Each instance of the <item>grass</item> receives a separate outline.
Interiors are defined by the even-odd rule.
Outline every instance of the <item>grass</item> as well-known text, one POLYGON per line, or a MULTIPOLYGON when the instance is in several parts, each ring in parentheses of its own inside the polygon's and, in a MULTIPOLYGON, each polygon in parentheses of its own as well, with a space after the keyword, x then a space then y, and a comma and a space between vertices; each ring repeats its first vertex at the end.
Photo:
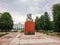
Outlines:
POLYGON ((21 32, 24 32, 24 30, 21 30, 21 32))
POLYGON ((5 35, 7 34, 0 34, 0 38, 1 37, 5 35))
POLYGON ((32 32, 27 32, 26 36, 27 35, 34 35, 34 33, 32 32))
POLYGON ((60 37, 60 33, 58 36, 58 32, 48 31, 43 32, 41 29, 40 33, 43 33, 48 35, 60 37))
POLYGON ((6 32, 0 32, 0 37, 7 35, 8 33, 6 35, 6 32))
POLYGON ((50 32, 45 33, 48 35, 60 37, 60 33, 59 36, 57 32, 51 32, 53 33, 50 32))

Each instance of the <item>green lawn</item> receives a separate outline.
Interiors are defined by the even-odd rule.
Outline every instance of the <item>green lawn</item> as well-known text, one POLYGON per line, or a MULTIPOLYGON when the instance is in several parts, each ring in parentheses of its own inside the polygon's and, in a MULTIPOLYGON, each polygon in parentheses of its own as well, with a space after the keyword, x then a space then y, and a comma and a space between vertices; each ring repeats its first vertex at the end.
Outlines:
POLYGON ((7 35, 6 32, 0 32, 0 37, 5 36, 3 35, 7 35))
MULTIPOLYGON (((44 34, 47 34, 48 35, 60 37, 60 33, 58 36, 58 32, 48 31, 50 32, 45 31, 44 34)), ((44 33, 43 32, 41 29, 40 33, 44 33)))
POLYGON ((7 34, 0 34, 0 38, 1 37, 5 35, 7 34))

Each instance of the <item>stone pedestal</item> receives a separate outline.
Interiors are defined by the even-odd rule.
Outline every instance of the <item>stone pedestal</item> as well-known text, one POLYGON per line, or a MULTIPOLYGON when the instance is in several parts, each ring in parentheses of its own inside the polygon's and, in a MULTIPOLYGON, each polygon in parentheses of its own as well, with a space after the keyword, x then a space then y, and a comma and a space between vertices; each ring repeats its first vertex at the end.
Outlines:
POLYGON ((24 34, 26 35, 30 35, 35 34, 35 23, 32 21, 26 21, 25 23, 24 34))

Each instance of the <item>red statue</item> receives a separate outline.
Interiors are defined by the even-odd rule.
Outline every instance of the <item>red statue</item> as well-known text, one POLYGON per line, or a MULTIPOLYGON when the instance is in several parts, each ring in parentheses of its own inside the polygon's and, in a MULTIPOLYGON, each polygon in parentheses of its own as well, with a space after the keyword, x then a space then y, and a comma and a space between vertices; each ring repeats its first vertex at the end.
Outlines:
POLYGON ((35 34, 35 24, 32 19, 31 16, 31 14, 28 14, 27 16, 28 18, 26 20, 24 29, 24 33, 25 35, 29 34, 33 35, 31 34, 35 34))

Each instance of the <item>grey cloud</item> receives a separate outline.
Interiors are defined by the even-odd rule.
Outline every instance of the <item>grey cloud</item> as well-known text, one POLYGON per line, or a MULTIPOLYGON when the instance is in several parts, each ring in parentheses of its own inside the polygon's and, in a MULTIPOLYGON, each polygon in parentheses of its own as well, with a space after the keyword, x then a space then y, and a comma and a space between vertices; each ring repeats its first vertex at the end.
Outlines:
MULTIPOLYGON (((7 9, 8 12, 8 10, 13 12, 14 11, 15 12, 19 12, 23 15, 25 15, 29 12, 33 13, 31 14, 44 14, 45 10, 46 11, 48 12, 50 16, 52 16, 51 12, 52 14, 52 8, 53 4, 60 3, 60 0, 0 0, 1 4, 0 2, 0 7, 2 7, 6 9, 7 9)), ((34 15, 34 16, 35 16, 36 15, 34 15)))

